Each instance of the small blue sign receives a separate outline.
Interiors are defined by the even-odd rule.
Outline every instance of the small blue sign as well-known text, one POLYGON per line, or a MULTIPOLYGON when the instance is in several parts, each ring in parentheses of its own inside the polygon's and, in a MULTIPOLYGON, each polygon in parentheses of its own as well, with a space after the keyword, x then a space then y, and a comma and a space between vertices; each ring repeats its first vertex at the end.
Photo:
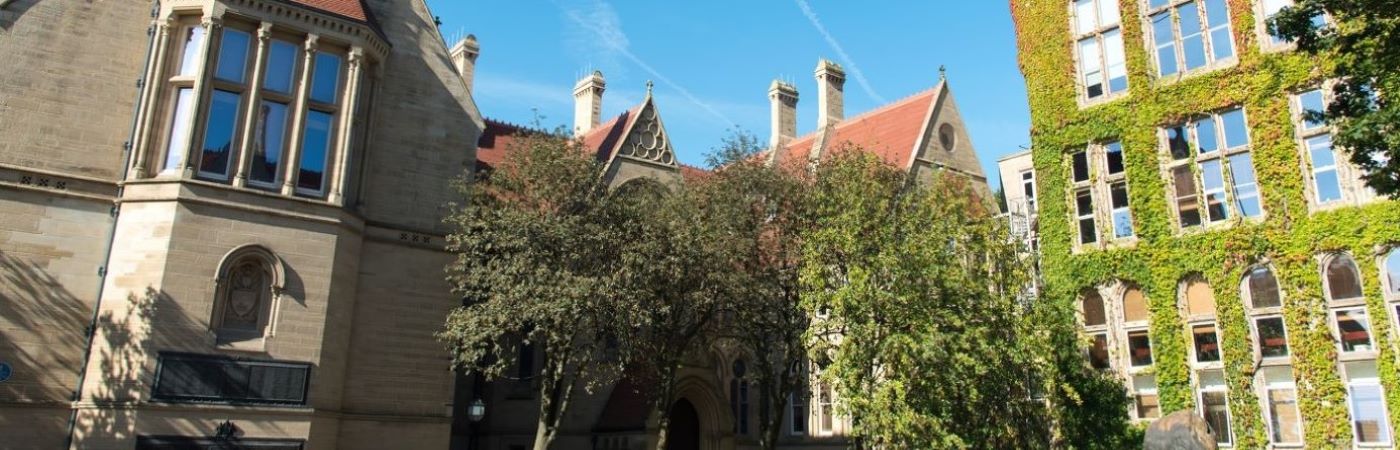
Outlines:
POLYGON ((12 369, 9 364, 4 362, 0 362, 0 382, 4 382, 10 379, 12 374, 12 369))

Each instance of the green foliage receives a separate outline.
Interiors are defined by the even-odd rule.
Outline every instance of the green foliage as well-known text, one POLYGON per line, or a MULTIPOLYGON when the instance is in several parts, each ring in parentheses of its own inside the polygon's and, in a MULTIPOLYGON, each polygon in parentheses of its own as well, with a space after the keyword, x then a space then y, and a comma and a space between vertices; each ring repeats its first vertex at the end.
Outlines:
POLYGON ((821 378, 835 386, 844 408, 855 419, 853 433, 873 448, 1037 448, 1049 445, 1044 405, 1031 398, 1035 347, 1029 344, 1044 329, 1024 319, 1021 294, 1030 281, 1029 265, 1001 219, 955 178, 938 176, 928 185, 913 183, 908 174, 863 151, 848 149, 826 158, 817 168, 811 195, 816 224, 803 239, 802 304, 815 318, 807 335, 814 359, 822 368, 821 378))
POLYGON ((515 361, 515 346, 531 343, 545 356, 538 381, 540 404, 536 449, 547 448, 568 408, 576 385, 595 386, 614 381, 621 369, 620 359, 607 357, 607 344, 631 332, 623 316, 627 291, 618 288, 622 245, 627 239, 626 231, 638 221, 626 199, 609 191, 600 183, 600 166, 565 139, 547 135, 526 136, 510 150, 510 163, 481 181, 459 185, 467 203, 453 206, 447 222, 455 230, 448 238, 448 249, 457 256, 446 272, 455 292, 463 296, 464 306, 452 312, 439 336, 451 349, 455 366, 499 380, 515 361))
POLYGON ((1333 89, 1334 101, 1322 116, 1338 130, 1334 137, 1336 146, 1350 150, 1350 159, 1354 165, 1368 172, 1367 182, 1382 194, 1400 194, 1400 103, 1395 102, 1392 95, 1378 96, 1378 92, 1394 93, 1400 88, 1400 12, 1400 4, 1392 0, 1299 0, 1294 7, 1286 8, 1268 25, 1281 36, 1296 41, 1299 50, 1316 55, 1327 55, 1335 64, 1334 74, 1339 80, 1333 89), (1337 26, 1316 27, 1313 20, 1325 13, 1337 21, 1337 26))
MULTIPOLYGON (((1286 51, 1265 53, 1259 49, 1254 0, 1228 0, 1238 62, 1179 80, 1156 80, 1145 39, 1140 1, 1121 1, 1130 91, 1126 97, 1082 108, 1078 103, 1073 43, 1068 35, 1069 9, 1063 1, 1011 0, 1017 24, 1021 66, 1029 89, 1040 214, 1039 226, 1046 302, 1058 305, 1047 320, 1063 320, 1074 311, 1079 290, 1119 279, 1140 285, 1149 301, 1154 367, 1163 415, 1196 406, 1187 359, 1188 334, 1177 304, 1179 283, 1188 275, 1200 274, 1214 288, 1236 448, 1264 448, 1268 446, 1267 426, 1258 395, 1249 327, 1239 293, 1242 276, 1252 265, 1267 262, 1274 268, 1284 294, 1284 313, 1308 449, 1349 446, 1351 435, 1344 386, 1338 372, 1335 341, 1330 330, 1316 255, 1332 251, 1350 252, 1361 267, 1370 316, 1380 352, 1379 362, 1390 411, 1400 411, 1400 381, 1395 370, 1395 333, 1381 297, 1375 262, 1377 250, 1400 242, 1400 206, 1390 201, 1312 213, 1305 192, 1305 165, 1294 135, 1289 95, 1336 75, 1337 56, 1286 51), (1179 231, 1175 226, 1157 133, 1160 127, 1232 106, 1244 106, 1248 118, 1254 163, 1265 211, 1263 220, 1237 220, 1217 229, 1179 231), (1104 250, 1075 251, 1066 155, 1083 149, 1091 141, 1121 139, 1125 154, 1131 207, 1139 240, 1130 245, 1104 250)), ((1087 404, 1055 420, 1064 445, 1078 447, 1098 446, 1091 429, 1100 414, 1126 414, 1126 408, 1096 412, 1087 404)), ((1086 345, 1082 339, 1077 347, 1065 346, 1056 352, 1058 383, 1069 399, 1094 394, 1072 379, 1083 371, 1083 358, 1070 358, 1086 345)))

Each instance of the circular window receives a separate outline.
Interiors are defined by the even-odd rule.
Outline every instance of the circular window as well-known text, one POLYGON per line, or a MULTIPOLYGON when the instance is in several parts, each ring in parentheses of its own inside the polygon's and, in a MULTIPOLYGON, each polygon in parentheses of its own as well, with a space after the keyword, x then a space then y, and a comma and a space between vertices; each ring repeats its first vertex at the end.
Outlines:
POLYGON ((954 127, 946 123, 939 126, 939 140, 944 149, 948 151, 953 151, 956 144, 956 139, 957 139, 954 127))

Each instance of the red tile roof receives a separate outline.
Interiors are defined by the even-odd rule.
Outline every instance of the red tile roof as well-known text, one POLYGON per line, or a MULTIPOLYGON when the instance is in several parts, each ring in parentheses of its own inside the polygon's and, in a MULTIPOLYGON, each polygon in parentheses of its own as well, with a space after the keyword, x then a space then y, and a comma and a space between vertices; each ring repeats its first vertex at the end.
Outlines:
POLYGON ((645 102, 624 112, 611 120, 596 127, 583 135, 582 140, 586 149, 591 150, 596 150, 598 158, 605 161, 610 158, 625 137, 624 134, 636 120, 645 102))
POLYGON ((363 0, 285 0, 289 2, 358 21, 367 23, 371 21, 368 7, 364 5, 363 0))
POLYGON ((915 155, 915 147, 924 133, 933 104, 941 90, 939 86, 838 123, 797 139, 788 144, 780 155, 780 159, 785 161, 806 160, 811 156, 817 142, 822 140, 823 148, 821 155, 848 145, 855 146, 879 156, 897 167, 909 168, 915 155), (818 139, 822 133, 827 133, 824 140, 818 139))
POLYGON ((531 129, 517 125, 495 120, 488 118, 484 118, 486 126, 478 142, 477 159, 477 169, 497 167, 506 160, 506 153, 522 135, 544 132, 531 129))

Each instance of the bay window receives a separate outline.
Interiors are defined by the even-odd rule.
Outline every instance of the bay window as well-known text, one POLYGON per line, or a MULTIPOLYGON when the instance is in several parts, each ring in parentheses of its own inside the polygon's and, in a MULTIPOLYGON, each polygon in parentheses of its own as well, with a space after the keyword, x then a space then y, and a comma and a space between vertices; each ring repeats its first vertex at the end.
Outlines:
POLYGON ((204 18, 202 24, 193 16, 177 17, 161 29, 167 58, 158 58, 151 69, 169 76, 157 93, 163 106, 151 112, 163 117, 159 136, 142 146, 135 178, 155 173, 168 177, 194 176, 200 180, 337 202, 341 201, 345 154, 350 147, 347 115, 356 110, 354 103, 362 49, 324 41, 318 35, 301 33, 270 23, 227 14, 223 17, 204 18))
POLYGON ((1226 0, 1148 0, 1148 17, 1150 38, 1158 68, 1158 76, 1163 77, 1186 73, 1232 59, 1235 55, 1233 40, 1226 0))

